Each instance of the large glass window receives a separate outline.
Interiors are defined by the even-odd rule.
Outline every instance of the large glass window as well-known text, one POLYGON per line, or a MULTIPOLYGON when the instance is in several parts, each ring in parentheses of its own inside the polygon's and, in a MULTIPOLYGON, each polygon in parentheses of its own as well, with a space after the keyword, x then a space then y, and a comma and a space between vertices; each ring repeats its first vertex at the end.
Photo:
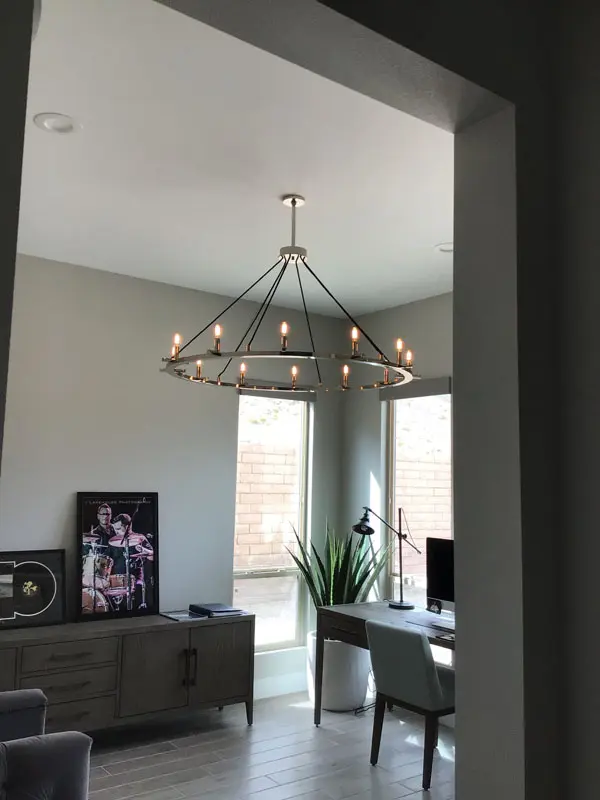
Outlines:
POLYGON ((303 636, 301 586, 298 572, 287 550, 296 548, 295 530, 304 542, 306 536, 305 509, 306 464, 308 447, 307 402, 250 395, 240 395, 239 411, 236 512, 234 556, 234 603, 256 615, 256 645, 262 649, 299 644, 303 636))
MULTIPOLYGON (((406 545, 403 549, 404 596, 419 607, 426 608, 426 567, 425 554, 427 537, 452 538, 452 485, 451 394, 436 394, 427 396, 410 397, 392 401, 392 432, 390 454, 390 468, 391 510, 397 523, 399 507, 403 509, 406 522, 403 526, 405 533, 407 525, 422 556, 406 545)), ((399 597, 399 570, 397 540, 395 536, 395 548, 391 571, 394 598, 399 597)))

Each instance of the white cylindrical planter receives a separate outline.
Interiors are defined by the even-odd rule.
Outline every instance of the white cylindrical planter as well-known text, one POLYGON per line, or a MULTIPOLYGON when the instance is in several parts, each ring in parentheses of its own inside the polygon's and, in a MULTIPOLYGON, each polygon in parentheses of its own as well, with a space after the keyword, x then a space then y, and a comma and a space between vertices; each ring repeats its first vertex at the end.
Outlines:
MULTIPOLYGON (((358 708, 364 704, 366 696, 371 665, 369 651, 334 640, 324 640, 324 657, 322 699, 322 708, 331 711, 349 711, 358 708)), ((307 676, 310 700, 314 705, 314 670, 316 650, 316 634, 313 630, 307 637, 307 676)))

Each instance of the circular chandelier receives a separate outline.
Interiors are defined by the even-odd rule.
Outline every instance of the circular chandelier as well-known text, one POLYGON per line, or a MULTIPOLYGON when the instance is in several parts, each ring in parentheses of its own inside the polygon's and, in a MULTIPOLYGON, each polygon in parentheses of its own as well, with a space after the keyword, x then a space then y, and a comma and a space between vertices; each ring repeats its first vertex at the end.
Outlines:
POLYGON ((296 244, 296 210, 306 202, 300 195, 285 195, 281 201, 291 209, 291 244, 281 248, 278 260, 244 291, 183 345, 180 334, 175 333, 170 355, 162 359, 164 373, 195 384, 234 388, 241 391, 256 390, 311 394, 321 391, 382 389, 408 383, 413 379, 413 353, 399 337, 395 342, 395 359, 391 360, 324 284, 307 262, 307 249, 296 244), (295 273, 311 349, 294 349, 291 327, 285 320, 280 323, 278 346, 273 350, 253 349, 253 343, 288 269, 295 273), (350 325, 350 353, 334 353, 325 347, 317 349, 304 292, 303 274, 314 280, 340 310, 350 325), (233 350, 222 347, 224 332, 223 318, 264 279, 274 274, 274 278, 265 296, 233 350), (261 364, 285 363, 289 363, 289 378, 261 378, 257 376, 261 364), (212 328, 212 346, 204 352, 189 353, 191 344, 212 328), (360 350, 361 335, 374 351, 367 355, 360 350), (368 370, 368 379, 351 380, 354 372, 364 375, 368 370), (341 365, 339 370, 324 367, 324 362, 341 365), (213 377, 207 371, 211 365, 217 367, 213 377))

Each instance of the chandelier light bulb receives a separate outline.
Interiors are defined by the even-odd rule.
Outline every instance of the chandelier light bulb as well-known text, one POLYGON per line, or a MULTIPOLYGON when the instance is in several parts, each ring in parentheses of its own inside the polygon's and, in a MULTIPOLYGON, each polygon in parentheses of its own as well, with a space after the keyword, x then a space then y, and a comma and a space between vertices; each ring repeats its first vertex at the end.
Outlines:
POLYGON ((176 333, 173 338, 173 344, 172 357, 176 360, 178 359, 179 355, 181 341, 181 337, 179 333, 176 333))
POLYGON ((222 326, 217 323, 214 328, 214 348, 213 348, 215 352, 220 353, 221 351, 221 346, 222 326))
POLYGON ((352 327, 351 332, 352 352, 352 356, 358 356, 358 346, 360 335, 359 329, 355 326, 356 327, 352 327))
POLYGON ((202 360, 197 360, 196 363, 196 378, 197 380, 201 380, 202 374, 202 360))
POLYGON ((413 354, 412 350, 407 350, 406 354, 405 365, 410 370, 413 366, 413 354))
POLYGON ((404 346, 404 341, 399 337, 396 342, 397 362, 398 366, 402 366, 402 361, 404 346))
POLYGON ((281 350, 284 351, 287 349, 288 344, 288 340, 289 326, 287 322, 283 321, 280 326, 281 342, 281 350))
POLYGON ((240 373, 239 378, 239 382, 240 386, 243 386, 245 382, 245 378, 247 369, 247 365, 243 362, 242 362, 239 369, 240 373))
POLYGON ((348 386, 348 381, 350 370, 349 365, 345 364, 342 369, 342 388, 347 390, 348 386))
POLYGON ((295 389, 296 387, 297 378, 298 374, 298 367, 294 365, 291 369, 292 383, 292 389, 295 389))
POLYGON ((176 348, 174 344, 171 349, 171 359, 174 360, 175 360, 176 356, 176 348))

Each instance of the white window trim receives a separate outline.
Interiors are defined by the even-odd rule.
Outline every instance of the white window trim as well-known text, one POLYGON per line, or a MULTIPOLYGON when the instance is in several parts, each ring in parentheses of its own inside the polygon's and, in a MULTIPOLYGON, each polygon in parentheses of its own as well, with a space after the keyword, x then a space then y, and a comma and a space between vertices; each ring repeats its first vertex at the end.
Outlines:
MULTIPOLYGON (((396 511, 394 507, 395 481, 395 423, 394 400, 449 394, 452 398, 452 381, 451 377, 446 376, 437 378, 417 379, 404 386, 400 386, 380 391, 380 400, 385 401, 386 407, 385 413, 386 417, 385 457, 386 471, 385 475, 387 520, 395 520, 396 511)), ((393 559, 390 559, 383 587, 386 596, 393 597, 394 584, 398 583, 399 577, 393 570, 393 559)), ((397 538, 386 528, 386 541, 388 545, 397 538)))
MULTIPOLYGON (((312 451, 313 409, 311 400, 304 397, 298 398, 290 397, 288 393, 239 391, 238 393, 262 397, 266 399, 284 399, 305 404, 302 428, 302 447, 301 482, 299 496, 299 534, 304 546, 308 548, 310 540, 309 529, 310 483, 312 451)), ((277 568, 233 569, 233 580, 291 576, 298 576, 298 607, 296 623, 297 635, 295 639, 282 641, 256 646, 255 652, 268 652, 296 648, 305 645, 308 626, 308 594, 305 582, 298 568, 294 566, 277 568)))

